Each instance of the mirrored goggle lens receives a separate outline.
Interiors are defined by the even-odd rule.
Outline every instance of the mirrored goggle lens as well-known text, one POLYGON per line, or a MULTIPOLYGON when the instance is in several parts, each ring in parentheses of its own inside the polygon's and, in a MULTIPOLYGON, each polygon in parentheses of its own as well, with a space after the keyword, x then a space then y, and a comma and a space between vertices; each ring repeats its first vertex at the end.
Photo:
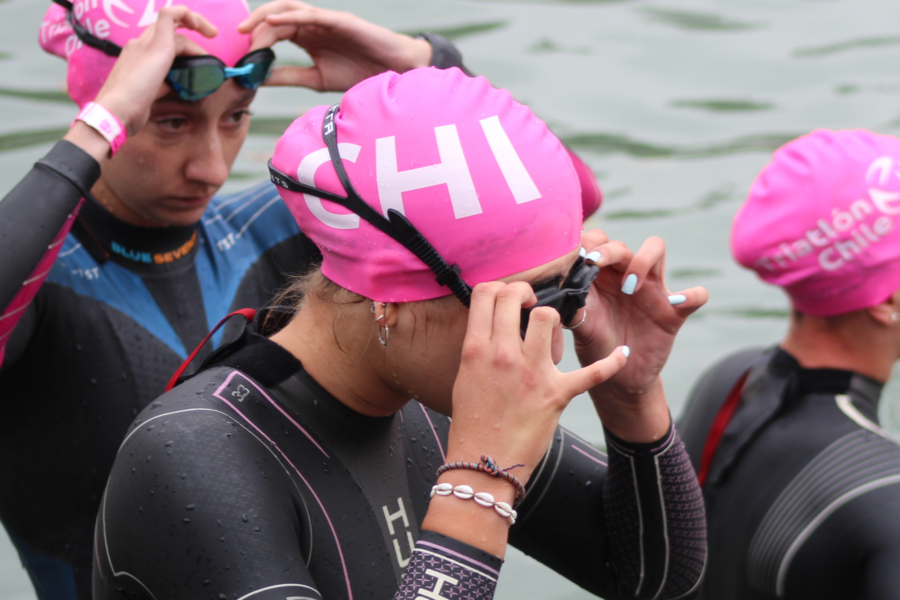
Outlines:
POLYGON ((249 73, 236 76, 235 79, 239 84, 248 89, 256 89, 267 79, 270 73, 274 58, 266 55, 262 55, 253 58, 249 58, 244 62, 244 66, 252 65, 252 69, 249 73))
POLYGON ((180 97, 187 100, 196 100, 208 96, 217 90, 225 80, 225 74, 222 68, 212 65, 175 68, 169 71, 167 80, 180 97))

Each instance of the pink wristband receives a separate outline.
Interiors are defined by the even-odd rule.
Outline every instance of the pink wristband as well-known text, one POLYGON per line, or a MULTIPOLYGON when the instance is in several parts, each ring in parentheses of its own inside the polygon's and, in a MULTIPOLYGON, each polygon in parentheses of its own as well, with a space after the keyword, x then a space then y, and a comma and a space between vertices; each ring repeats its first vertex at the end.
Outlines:
POLYGON ((105 108, 99 104, 92 102, 88 102, 82 109, 73 121, 73 125, 79 119, 97 131, 109 142, 111 149, 111 155, 114 156, 127 138, 127 134, 125 128, 119 119, 105 108))

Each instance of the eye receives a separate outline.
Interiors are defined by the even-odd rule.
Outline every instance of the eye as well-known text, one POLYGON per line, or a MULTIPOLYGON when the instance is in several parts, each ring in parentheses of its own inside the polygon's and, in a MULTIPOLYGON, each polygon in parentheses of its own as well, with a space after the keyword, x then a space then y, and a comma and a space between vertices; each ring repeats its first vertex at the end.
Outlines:
POLYGON ((184 130, 187 125, 187 119, 180 117, 172 117, 174 118, 161 119, 156 122, 157 126, 166 131, 171 132, 178 132, 184 130))
POLYGON ((225 118, 226 124, 233 125, 240 125, 251 116, 250 110, 242 109, 229 114, 225 118))

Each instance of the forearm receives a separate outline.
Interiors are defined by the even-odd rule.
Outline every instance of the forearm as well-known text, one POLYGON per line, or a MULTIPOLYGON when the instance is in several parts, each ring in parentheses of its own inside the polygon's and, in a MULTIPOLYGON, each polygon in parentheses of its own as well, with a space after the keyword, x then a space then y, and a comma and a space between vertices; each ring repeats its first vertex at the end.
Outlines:
POLYGON ((0 281, 0 365, 3 359, 3 349, 22 314, 39 290, 55 261, 63 241, 75 218, 84 190, 89 189, 99 177, 100 171, 97 161, 69 142, 61 141, 53 148, 0 203, 0 254, 4 261, 3 274, 0 281))
POLYGON ((638 394, 630 394, 602 384, 589 392, 595 408, 605 428, 624 441, 635 443, 649 443, 662 438, 671 427, 671 419, 661 379, 657 379, 645 392, 638 394))
POLYGON ((607 430, 606 436, 609 453, 608 472, 604 487, 604 504, 607 517, 605 528, 610 540, 611 559, 618 567, 618 588, 627 597, 663 600, 682 597, 695 589, 699 583, 705 566, 707 553, 705 511, 701 492, 688 457, 674 427, 670 425, 666 435, 653 443, 639 444, 626 442, 607 430))

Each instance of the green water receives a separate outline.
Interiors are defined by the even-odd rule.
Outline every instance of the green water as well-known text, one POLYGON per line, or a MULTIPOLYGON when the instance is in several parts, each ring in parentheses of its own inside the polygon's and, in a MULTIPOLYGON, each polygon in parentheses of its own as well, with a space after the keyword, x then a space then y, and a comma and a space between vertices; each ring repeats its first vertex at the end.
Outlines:
MULTIPOLYGON (((542 116, 594 169, 607 196, 602 212, 590 222, 636 247, 648 235, 659 235, 668 242, 668 280, 671 290, 702 284, 710 290, 710 304, 687 322, 664 374, 667 391, 676 416, 695 376, 719 356, 744 345, 772 343, 784 332, 788 305, 782 295, 731 264, 727 246, 729 223, 753 178, 779 144, 815 128, 866 128, 900 136, 900 80, 894 72, 900 58, 900 37, 895 30, 900 7, 895 0, 573 0, 512 2, 483 0, 354 0, 322 4, 349 11, 403 32, 434 31, 455 39, 472 70, 509 89, 542 116)), ((38 24, 46 3, 38 0, 0 0, 0 193, 5 193, 65 130, 76 111, 61 91, 65 73, 63 61, 43 54, 36 44, 38 24)), ((331 103, 338 97, 299 90, 261 90, 255 105, 256 121, 226 190, 239 190, 265 177, 265 164, 284 126, 312 105, 331 103)), ((497 598, 561 600, 588 597, 586 593, 518 553, 509 554, 497 598)), ((7 542, 0 540, 0 597, 12 600, 33 599, 28 582, 7 542)), ((591 441, 602 442, 599 425, 587 400, 577 398, 564 416, 563 423, 591 441)), ((889 388, 883 418, 895 427, 894 401, 900 394, 889 388)), ((279 47, 281 60, 304 61, 304 53, 279 47)))

